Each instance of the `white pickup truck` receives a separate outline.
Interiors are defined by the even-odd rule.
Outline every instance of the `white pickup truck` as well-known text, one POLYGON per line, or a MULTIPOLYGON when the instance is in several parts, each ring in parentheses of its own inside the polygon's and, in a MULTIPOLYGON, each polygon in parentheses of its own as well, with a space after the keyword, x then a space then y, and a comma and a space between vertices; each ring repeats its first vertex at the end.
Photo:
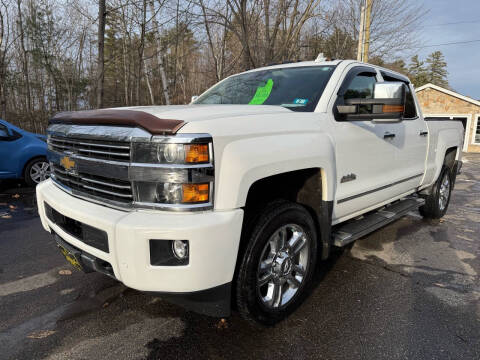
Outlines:
POLYGON ((160 294, 192 310, 215 316, 229 316, 232 303, 244 317, 265 324, 275 324, 294 310, 306 296, 315 267, 328 257, 334 247, 344 246, 417 208, 427 218, 439 218, 445 215, 456 176, 461 166, 462 123, 454 121, 424 121, 409 78, 383 68, 353 61, 294 62, 257 69, 229 77, 209 89, 189 105, 134 107, 57 114, 51 121, 48 131, 49 160, 53 171, 52 178, 36 186, 41 223, 54 237, 61 251, 74 266, 87 272, 99 271, 134 289, 160 294))

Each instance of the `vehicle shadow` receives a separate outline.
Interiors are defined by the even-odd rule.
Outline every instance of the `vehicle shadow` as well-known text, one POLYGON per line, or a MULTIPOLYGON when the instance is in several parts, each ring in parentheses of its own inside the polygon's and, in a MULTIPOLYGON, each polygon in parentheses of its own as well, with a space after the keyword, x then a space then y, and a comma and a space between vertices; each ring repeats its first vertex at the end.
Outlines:
MULTIPOLYGON (((289 351, 288 333, 292 327, 308 331, 309 320, 313 326, 317 320, 322 321, 323 319, 309 319, 302 310, 303 305, 287 319, 273 327, 265 327, 246 321, 234 310, 231 317, 225 320, 209 317, 186 311, 181 307, 171 304, 167 304, 163 302, 158 308, 162 310, 154 316, 178 318, 182 321, 184 328, 180 337, 170 337, 166 339, 154 338, 145 345, 149 352, 147 359, 209 359, 213 358, 254 359, 270 358, 272 356, 285 357, 285 351, 289 351)), ((309 293, 315 292, 324 279, 335 266, 338 260, 347 256, 341 251, 335 251, 327 261, 323 261, 318 264, 309 293)), ((297 358, 296 354, 290 354, 287 358, 297 358)), ((306 303, 310 302, 307 296, 306 303)))

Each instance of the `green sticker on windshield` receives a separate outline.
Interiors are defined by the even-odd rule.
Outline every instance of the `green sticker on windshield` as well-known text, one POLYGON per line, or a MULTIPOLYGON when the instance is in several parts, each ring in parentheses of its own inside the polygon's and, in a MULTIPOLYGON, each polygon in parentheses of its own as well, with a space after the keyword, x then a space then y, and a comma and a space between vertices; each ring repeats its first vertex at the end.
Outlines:
POLYGON ((254 96, 249 103, 250 104, 256 105, 260 105, 264 103, 269 97, 271 93, 273 86, 273 81, 272 79, 268 79, 267 84, 266 82, 265 86, 260 86, 258 87, 254 96))

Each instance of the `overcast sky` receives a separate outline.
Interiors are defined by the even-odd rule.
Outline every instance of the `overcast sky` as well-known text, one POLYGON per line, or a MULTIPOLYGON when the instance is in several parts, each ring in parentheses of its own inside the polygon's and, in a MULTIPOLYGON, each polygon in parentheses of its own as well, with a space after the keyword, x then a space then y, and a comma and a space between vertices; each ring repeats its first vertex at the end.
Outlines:
MULTIPOLYGON (((431 10, 425 16, 422 36, 425 45, 474 40, 480 40, 480 0, 424 0, 425 7, 431 10), (471 23, 453 24, 446 25, 445 23, 467 22, 471 23)), ((441 50, 445 56, 448 66, 448 79, 451 87, 456 91, 464 95, 480 100, 480 41, 472 43, 433 47, 429 47, 419 50, 419 55, 423 59, 430 53, 437 50, 441 50)))

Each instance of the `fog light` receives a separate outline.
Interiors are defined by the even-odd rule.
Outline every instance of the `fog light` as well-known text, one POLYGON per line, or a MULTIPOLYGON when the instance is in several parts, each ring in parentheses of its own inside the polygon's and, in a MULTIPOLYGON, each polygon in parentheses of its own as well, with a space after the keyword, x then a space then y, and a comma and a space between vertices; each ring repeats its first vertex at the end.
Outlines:
POLYGON ((180 260, 184 260, 188 255, 188 241, 178 240, 174 240, 172 243, 172 249, 175 256, 180 260))

